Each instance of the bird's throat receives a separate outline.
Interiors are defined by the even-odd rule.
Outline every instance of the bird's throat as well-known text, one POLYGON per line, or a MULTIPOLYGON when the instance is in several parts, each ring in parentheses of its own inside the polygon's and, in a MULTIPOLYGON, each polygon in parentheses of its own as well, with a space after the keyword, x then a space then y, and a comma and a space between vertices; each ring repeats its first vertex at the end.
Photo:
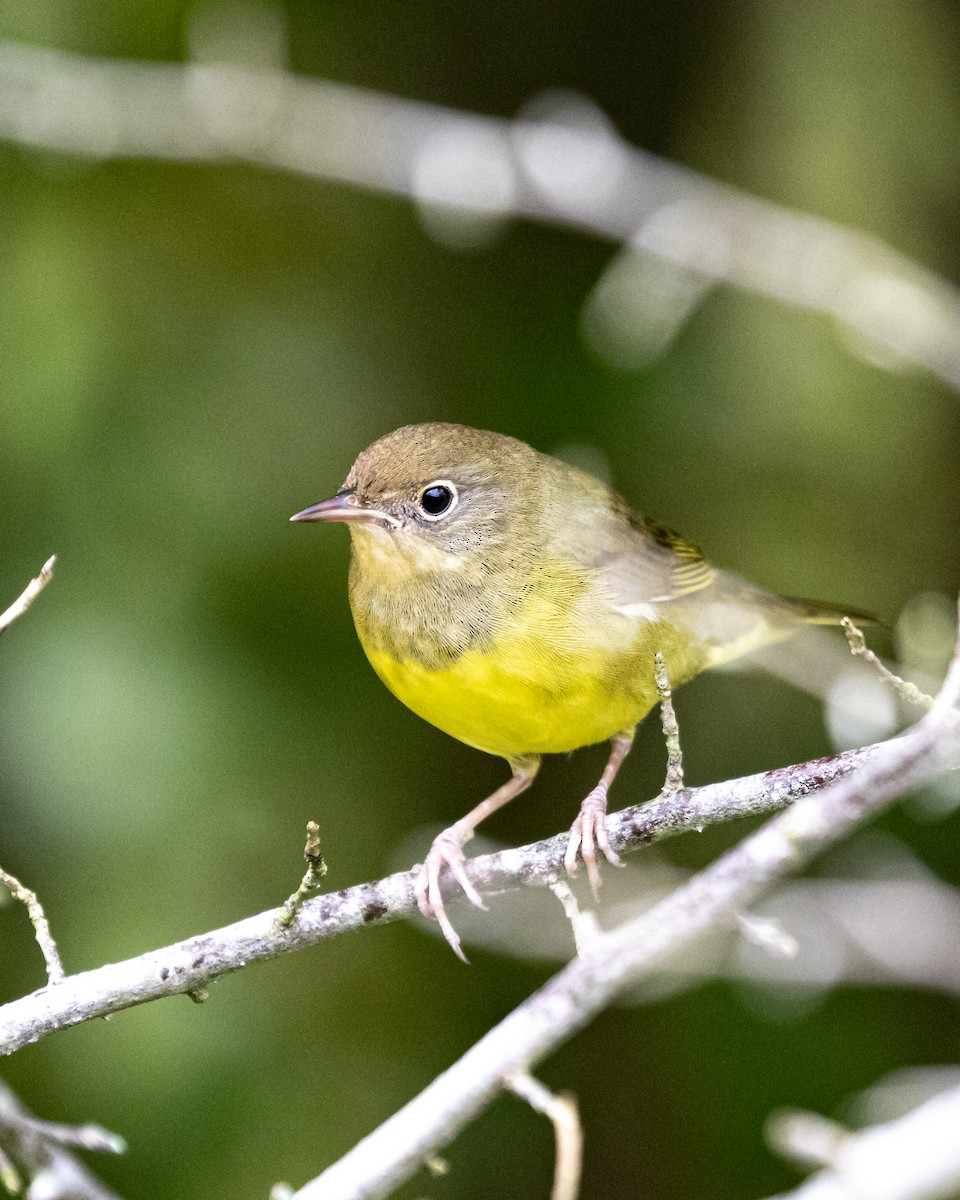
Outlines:
POLYGON ((488 643, 493 624, 489 605, 484 598, 485 575, 473 579, 478 563, 459 562, 457 557, 432 546, 401 545, 391 533, 372 529, 353 529, 353 553, 350 570, 350 602, 358 635, 367 655, 381 653, 399 660, 411 659, 428 671, 444 669, 468 652, 488 643))

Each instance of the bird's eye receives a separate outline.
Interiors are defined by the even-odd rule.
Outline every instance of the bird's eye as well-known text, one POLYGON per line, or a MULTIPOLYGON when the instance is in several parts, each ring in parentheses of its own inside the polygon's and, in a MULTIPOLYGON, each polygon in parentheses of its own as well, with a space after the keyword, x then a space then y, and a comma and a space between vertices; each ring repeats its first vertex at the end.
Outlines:
POLYGON ((445 514, 455 503, 457 499, 457 491, 453 484, 446 481, 436 481, 423 490, 419 498, 419 504, 422 511, 428 518, 435 519, 445 514))

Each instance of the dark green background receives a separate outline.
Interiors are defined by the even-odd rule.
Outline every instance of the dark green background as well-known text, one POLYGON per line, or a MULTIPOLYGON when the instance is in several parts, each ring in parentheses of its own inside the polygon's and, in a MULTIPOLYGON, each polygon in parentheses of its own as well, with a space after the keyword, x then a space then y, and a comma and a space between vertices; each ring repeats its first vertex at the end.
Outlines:
MULTIPOLYGON (((917 593, 957 591, 959 398, 918 370, 884 371, 854 353, 848 336, 825 318, 725 289, 716 290, 661 359, 629 372, 608 366, 583 342, 581 310, 613 251, 579 234, 516 223, 488 248, 459 254, 430 240, 409 203, 244 166, 85 162, 0 145, 0 609, 55 550, 56 582, 0 645, 0 861, 41 893, 71 971, 122 958, 277 904, 297 883, 303 822, 319 819, 334 890, 403 866, 405 837, 453 820, 504 777, 504 767, 428 728, 389 696, 363 661, 347 607, 344 531, 287 525, 290 513, 335 491, 360 448, 400 423, 448 419, 513 433, 548 451, 573 443, 595 446, 635 505, 676 526, 720 563, 774 589, 846 601, 891 619, 917 593)), ((872 232, 949 278, 956 278, 960 133, 959 18, 954 6, 912 0, 710 3, 298 3, 284 8, 294 70, 503 117, 546 88, 576 88, 598 103, 629 140, 776 201, 872 232)), ((174 998, 49 1038, 3 1066, 25 1101, 49 1119, 100 1121, 129 1138, 128 1157, 95 1165, 126 1197, 264 1196, 277 1178, 302 1183, 387 1116, 549 976, 551 968, 476 951, 468 970, 436 939, 405 925, 355 935, 220 982, 203 1008, 174 998)), ((587 1130, 583 1197, 762 1196, 796 1178, 762 1146, 761 1123, 778 1104, 841 1113, 847 1097, 897 1066, 956 1059, 957 1003, 931 995, 841 987, 798 1019, 721 982, 658 1003, 611 1011, 545 1064, 542 1078, 579 1096, 587 1130)), ((831 752, 818 702, 766 677, 740 675, 697 680, 678 699, 690 779, 702 782, 831 752)), ((0 8, 0 35, 100 55, 176 61, 185 55, 187 4, 14 2, 0 8)), ((502 1098, 450 1147, 451 1174, 407 1187, 407 1197, 547 1196, 553 1151, 548 1125, 513 1098, 502 1098)), ((549 765, 533 793, 492 822, 492 835, 515 844, 565 828, 603 761, 598 748, 549 765)), ((0 912, 3 1000, 40 985, 42 967, 21 910, 0 912)), ((905 811, 884 820, 939 874, 957 883, 958 819, 926 824, 905 811)), ((615 793, 620 805, 655 794, 664 757, 656 729, 646 729, 615 793)), ((688 867, 707 861, 742 829, 671 843, 669 856, 688 867)))

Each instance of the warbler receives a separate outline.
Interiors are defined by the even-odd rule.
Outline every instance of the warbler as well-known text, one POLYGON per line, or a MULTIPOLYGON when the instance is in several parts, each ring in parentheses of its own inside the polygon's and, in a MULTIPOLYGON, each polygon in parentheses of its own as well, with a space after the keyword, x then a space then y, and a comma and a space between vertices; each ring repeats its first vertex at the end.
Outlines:
POLYGON ((472 903, 485 907, 465 872, 463 847, 483 819, 531 786, 544 754, 565 752, 609 739, 612 748, 600 781, 584 800, 572 825, 564 864, 572 874, 581 854, 594 888, 598 882, 597 849, 611 863, 620 864, 606 834, 607 793, 633 741, 635 727, 658 700, 653 657, 662 652, 671 686, 794 633, 807 623, 840 624, 843 611, 813 602, 777 597, 709 565, 698 550, 669 529, 640 515, 601 481, 510 436, 445 422, 405 426, 381 438, 359 455, 337 495, 294 514, 292 521, 346 522, 353 540, 348 592, 359 640, 375 672, 397 697, 425 720, 472 747, 506 759, 512 778, 435 839, 417 877, 416 896, 423 915, 436 917, 449 944, 464 959, 459 938, 445 911, 438 878, 447 865, 472 903))

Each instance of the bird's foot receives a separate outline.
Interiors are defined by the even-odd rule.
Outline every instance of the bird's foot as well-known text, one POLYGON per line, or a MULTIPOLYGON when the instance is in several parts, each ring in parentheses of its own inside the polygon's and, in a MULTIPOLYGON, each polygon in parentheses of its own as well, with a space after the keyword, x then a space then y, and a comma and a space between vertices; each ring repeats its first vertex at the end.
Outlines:
POLYGON ((598 895, 601 880, 596 853, 597 848, 612 866, 622 867, 623 863, 610 846, 606 829, 607 801, 607 785, 602 780, 582 802, 579 814, 572 824, 564 861, 565 868, 570 875, 576 874, 578 852, 586 866, 589 883, 595 899, 598 895))
POLYGON ((437 921, 444 937, 455 953, 464 963, 468 961, 462 949, 460 939, 446 913, 440 886, 440 872, 445 865, 460 885, 468 900, 478 908, 486 909, 486 905, 466 874, 465 865, 466 860, 458 831, 453 827, 444 831, 435 838, 423 864, 419 869, 415 885, 415 895, 420 912, 426 918, 434 917, 437 921))

